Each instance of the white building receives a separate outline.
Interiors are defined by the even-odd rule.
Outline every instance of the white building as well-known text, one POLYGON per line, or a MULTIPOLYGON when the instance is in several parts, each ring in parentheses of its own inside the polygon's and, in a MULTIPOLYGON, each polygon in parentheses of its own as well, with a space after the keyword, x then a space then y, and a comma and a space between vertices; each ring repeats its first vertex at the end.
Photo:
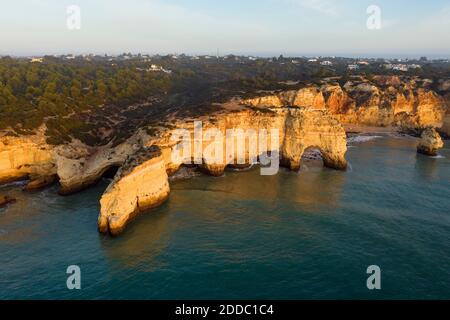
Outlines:
POLYGON ((409 65, 409 68, 412 69, 416 69, 421 68, 421 66, 417 64, 413 64, 409 65))
POLYGON ((326 60, 324 62, 323 60, 320 64, 324 66, 330 66, 334 64, 330 61, 326 60))
POLYGON ((41 58, 31 58, 30 62, 35 63, 42 63, 44 59, 45 58, 39 57, 41 58))
POLYGON ((355 64, 350 64, 347 66, 348 70, 357 70, 359 69, 359 65, 355 64))
POLYGON ((172 72, 171 70, 166 69, 161 66, 158 66, 153 64, 146 70, 149 72, 163 72, 169 74, 173 73, 172 72))

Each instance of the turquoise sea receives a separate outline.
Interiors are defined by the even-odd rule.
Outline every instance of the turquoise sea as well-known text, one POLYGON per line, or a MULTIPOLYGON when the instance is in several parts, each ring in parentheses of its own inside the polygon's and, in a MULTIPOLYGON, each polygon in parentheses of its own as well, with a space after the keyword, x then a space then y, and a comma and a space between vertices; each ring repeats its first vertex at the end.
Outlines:
POLYGON ((57 196, 57 185, 37 193, 24 193, 18 184, 0 187, 0 192, 17 197, 17 203, 0 209, 0 299, 351 299, 450 299, 450 145, 448 140, 439 157, 433 158, 415 154, 416 139, 387 136, 360 143, 352 143, 347 155, 351 167, 345 173, 308 165, 297 174, 283 170, 276 176, 260 176, 258 167, 244 172, 227 171, 224 177, 217 178, 202 176, 173 182, 170 200, 159 208, 138 217, 119 238, 100 235, 96 230, 100 196, 109 182, 105 179, 95 187, 72 196, 64 197, 57 196), (381 269, 381 290, 369 291, 366 286, 366 268, 377 264, 381 269), (68 265, 78 265, 81 269, 81 290, 68 290, 66 286, 68 265))

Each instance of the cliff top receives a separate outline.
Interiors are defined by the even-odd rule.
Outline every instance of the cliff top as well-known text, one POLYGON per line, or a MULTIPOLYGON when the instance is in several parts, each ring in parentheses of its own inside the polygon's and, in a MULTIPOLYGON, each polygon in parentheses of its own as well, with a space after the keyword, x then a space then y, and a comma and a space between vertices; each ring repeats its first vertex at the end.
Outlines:
POLYGON ((336 58, 331 66, 310 63, 307 59, 297 58, 294 64, 290 58, 261 59, 250 60, 235 56, 218 59, 206 59, 193 60, 183 56, 176 60, 163 56, 156 56, 151 58, 135 57, 125 60, 118 58, 113 60, 100 57, 88 61, 80 57, 71 60, 45 56, 42 63, 30 63, 27 59, 0 58, 0 135, 18 136, 35 134, 45 124, 45 136, 49 144, 58 145, 77 139, 90 146, 97 146, 109 144, 118 145, 134 134, 138 128, 144 128, 149 135, 158 134, 158 128, 170 128, 178 118, 196 118, 226 109, 230 111, 240 108, 239 103, 228 104, 234 99, 246 99, 313 86, 320 88, 327 86, 337 86, 356 94, 355 100, 362 103, 370 98, 362 93, 371 94, 373 87, 383 92, 392 87, 401 92, 422 88, 434 91, 449 101, 450 62, 433 62, 421 63, 421 68, 403 72, 387 70, 383 61, 374 60, 354 71, 347 70, 347 65, 356 62, 351 59, 336 58), (161 68, 153 71, 152 64, 161 68), (173 72, 159 72, 163 69, 173 72))

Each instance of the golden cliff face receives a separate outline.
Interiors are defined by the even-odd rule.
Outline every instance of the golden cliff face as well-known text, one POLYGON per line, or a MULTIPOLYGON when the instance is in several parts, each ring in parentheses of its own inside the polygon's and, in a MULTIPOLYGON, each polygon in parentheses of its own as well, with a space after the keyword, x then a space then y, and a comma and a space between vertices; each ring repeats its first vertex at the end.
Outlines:
MULTIPOLYGON (((19 138, 5 137, 0 138, 0 177, 3 181, 21 178, 31 178, 28 189, 40 188, 52 182, 57 175, 59 179, 61 194, 69 194, 80 190, 98 181, 106 170, 113 166, 121 167, 101 199, 101 212, 98 220, 99 230, 115 235, 120 233, 126 225, 137 213, 160 204, 168 197, 170 191, 168 175, 177 171, 182 164, 173 162, 172 155, 180 140, 172 139, 176 130, 184 129, 193 138, 192 143, 201 141, 201 152, 211 148, 212 140, 202 136, 195 138, 193 125, 194 121, 202 121, 204 133, 213 128, 225 136, 228 129, 240 129, 244 134, 264 131, 268 133, 275 129, 277 139, 269 137, 261 149, 262 138, 258 135, 256 140, 245 140, 245 155, 223 153, 223 161, 217 163, 210 157, 205 155, 200 160, 199 167, 211 175, 220 176, 228 165, 245 165, 261 159, 264 154, 268 155, 279 154, 280 164, 295 170, 299 169, 302 155, 305 150, 312 147, 321 149, 325 166, 337 169, 346 169, 346 137, 344 129, 336 119, 323 109, 323 98, 318 91, 308 89, 299 93, 291 92, 283 95, 284 103, 288 101, 300 105, 300 99, 305 99, 309 107, 287 108, 249 108, 239 104, 232 111, 224 109, 216 113, 194 119, 176 119, 169 128, 160 128, 157 134, 149 136, 142 130, 137 130, 136 134, 120 145, 116 146, 89 147, 76 140, 67 145, 53 146, 45 144, 45 137, 23 137, 19 138), (258 152, 252 159, 250 151, 257 148, 258 152)), ((226 145, 221 145, 222 150, 226 150, 226 145)))
POLYGON ((117 235, 121 233, 127 224, 135 215, 141 211, 149 209, 158 205, 167 199, 170 189, 164 160, 161 152, 158 147, 142 148, 136 153, 129 157, 117 174, 114 180, 107 189, 100 200, 101 210, 98 220, 99 231, 103 233, 109 233, 112 235, 117 235))
POLYGON ((265 108, 271 106, 280 108, 288 106, 301 107, 312 107, 316 109, 327 109, 343 123, 372 126, 396 126, 406 129, 423 129, 430 126, 438 128, 443 126, 447 127, 445 116, 447 107, 444 99, 425 85, 420 85, 417 80, 402 81, 397 77, 380 77, 374 77, 373 82, 359 79, 348 81, 342 87, 337 83, 328 83, 321 86, 311 86, 297 90, 293 90, 275 93, 243 101, 244 104, 259 108, 265 108))
POLYGON ((286 91, 276 94, 272 95, 263 96, 251 99, 247 99, 243 101, 243 104, 248 105, 259 108, 281 108, 289 106, 290 107, 301 107, 319 109, 325 109, 325 102, 324 97, 322 93, 318 88, 314 87, 307 87, 298 90, 294 90, 286 91))
POLYGON ((0 137, 0 183, 36 176, 50 176, 56 174, 56 166, 53 160, 52 148, 45 144, 45 140, 37 136, 33 137, 0 137))
MULTIPOLYGON (((337 169, 345 169, 347 164, 345 158, 347 148, 345 130, 326 110, 317 110, 313 108, 277 108, 261 110, 244 109, 236 112, 217 114, 212 118, 201 118, 203 134, 201 139, 202 157, 200 167, 208 173, 214 176, 221 176, 228 165, 242 165, 252 163, 251 150, 258 150, 256 154, 261 158, 261 154, 277 151, 281 158, 281 164, 295 170, 299 170, 301 158, 306 149, 311 147, 318 148, 322 153, 325 166, 337 169), (237 152, 226 153, 226 140, 221 141, 219 148, 222 152, 221 161, 215 162, 205 155, 213 143, 213 140, 206 139, 207 131, 212 128, 216 129, 224 138, 228 129, 239 129, 243 132, 261 132, 261 130, 277 132, 278 145, 272 135, 266 145, 261 149, 261 136, 251 140, 248 135, 244 137, 245 145, 244 157, 238 157, 237 152)), ((123 231, 124 227, 137 213, 156 206, 167 198, 170 190, 167 172, 172 173, 180 167, 181 163, 174 163, 172 154, 182 140, 171 139, 175 134, 174 130, 167 130, 159 138, 147 141, 152 147, 143 149, 128 159, 104 194, 101 201, 101 210, 98 222, 100 232, 116 235, 123 231)), ((200 142, 195 137, 193 121, 181 121, 176 124, 176 130, 185 129, 191 140, 188 149, 195 149, 194 144, 200 142)))
MULTIPOLYGON (((137 213, 161 203, 168 197, 170 190, 168 177, 179 169, 181 164, 173 161, 172 154, 180 141, 172 139, 176 130, 185 129, 190 136, 194 136, 193 121, 202 121, 204 131, 215 128, 225 136, 228 129, 237 129, 255 131, 276 129, 278 133, 278 143, 268 142, 264 150, 258 149, 258 158, 264 152, 278 151, 281 165, 297 171, 300 167, 302 154, 310 147, 320 149, 325 166, 337 169, 346 169, 346 135, 341 123, 381 126, 401 126, 409 128, 442 127, 440 132, 450 132, 450 111, 445 116, 445 101, 436 93, 413 82, 403 82, 391 77, 378 79, 378 84, 365 81, 351 81, 342 86, 336 83, 280 92, 272 92, 257 98, 235 101, 232 109, 224 107, 215 113, 193 119, 171 119, 170 126, 158 128, 157 134, 150 136, 139 128, 132 137, 118 146, 89 147, 76 140, 67 145, 49 146, 42 135, 23 137, 0 137, 0 183, 26 177, 31 178, 29 189, 38 188, 52 182, 56 175, 59 179, 61 194, 69 194, 80 190, 98 181, 110 167, 122 167, 101 199, 101 211, 98 221, 100 231, 118 235, 137 213)), ((233 153, 218 164, 206 156, 200 159, 199 167, 211 175, 220 176, 228 165, 237 165, 238 155, 233 153)), ((238 165, 250 164, 251 140, 246 143, 244 161, 238 165)), ((202 152, 212 144, 202 136, 192 141, 202 140, 202 152)), ((260 145, 259 137, 252 143, 260 145)))
MULTIPOLYGON (((422 129, 430 126, 438 128, 442 126, 446 107, 445 101, 440 96, 430 89, 419 87, 414 83, 401 83, 393 81, 393 82, 384 83, 380 86, 367 83, 347 82, 343 89, 345 90, 343 94, 340 87, 334 85, 330 90, 329 86, 325 86, 324 90, 331 91, 331 93, 326 100, 326 107, 343 123, 374 126, 397 126, 406 129, 422 129), (333 97, 342 95, 345 97, 339 100, 333 97)), ((378 82, 381 82, 382 78, 378 78, 378 82)))
POLYGON ((57 147, 54 154, 54 158, 57 166, 57 171, 60 181, 60 188, 59 193, 63 195, 70 194, 81 190, 97 182, 108 169, 112 167, 120 167, 125 161, 129 155, 137 151, 142 145, 142 141, 146 138, 146 134, 139 130, 138 132, 124 143, 113 148, 106 146, 95 148, 88 148, 83 145, 75 143, 68 146, 67 145, 62 148, 57 147))
POLYGON ((98 148, 91 148, 77 141, 64 145, 56 146, 48 145, 45 141, 45 137, 40 135, 19 137, 0 137, 0 183, 23 179, 30 179, 30 183, 24 188, 28 190, 38 189, 54 182, 56 175, 59 179, 60 187, 60 194, 70 194, 81 190, 97 182, 105 171, 112 166, 121 166, 127 157, 141 147, 140 141, 143 134, 139 132, 125 143, 113 148, 106 146, 98 148))

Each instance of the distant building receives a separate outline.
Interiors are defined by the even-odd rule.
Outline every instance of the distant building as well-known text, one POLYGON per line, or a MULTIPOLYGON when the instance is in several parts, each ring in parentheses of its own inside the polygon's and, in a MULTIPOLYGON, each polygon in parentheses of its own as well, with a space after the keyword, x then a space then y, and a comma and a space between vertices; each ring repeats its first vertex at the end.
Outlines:
POLYGON ((324 66, 331 66, 334 64, 330 61, 326 60, 324 62, 323 60, 320 64, 324 66))
POLYGON ((348 70, 357 70, 359 69, 359 65, 357 64, 349 64, 347 67, 348 70))
POLYGON ((416 69, 421 68, 421 65, 415 64, 410 64, 412 65, 408 65, 410 69, 416 69))
POLYGON ((405 72, 408 71, 408 67, 406 65, 402 64, 396 64, 398 65, 394 65, 392 68, 392 70, 405 72))
MULTIPOLYGON (((172 72, 171 70, 168 70, 162 67, 163 66, 158 66, 153 64, 150 66, 151 67, 145 70, 148 72, 163 72, 169 74, 173 73, 172 72)), ((140 69, 144 71, 145 69, 140 69)), ((138 67, 137 69, 139 69, 138 67)))
POLYGON ((38 58, 31 58, 30 62, 35 63, 42 63, 44 59, 45 58, 40 57, 38 58))
POLYGON ((368 65, 371 64, 367 61, 358 61, 358 64, 361 65, 368 65))
POLYGON ((314 59, 309 59, 308 62, 315 63, 313 62, 318 62, 318 59, 312 58, 314 59))

